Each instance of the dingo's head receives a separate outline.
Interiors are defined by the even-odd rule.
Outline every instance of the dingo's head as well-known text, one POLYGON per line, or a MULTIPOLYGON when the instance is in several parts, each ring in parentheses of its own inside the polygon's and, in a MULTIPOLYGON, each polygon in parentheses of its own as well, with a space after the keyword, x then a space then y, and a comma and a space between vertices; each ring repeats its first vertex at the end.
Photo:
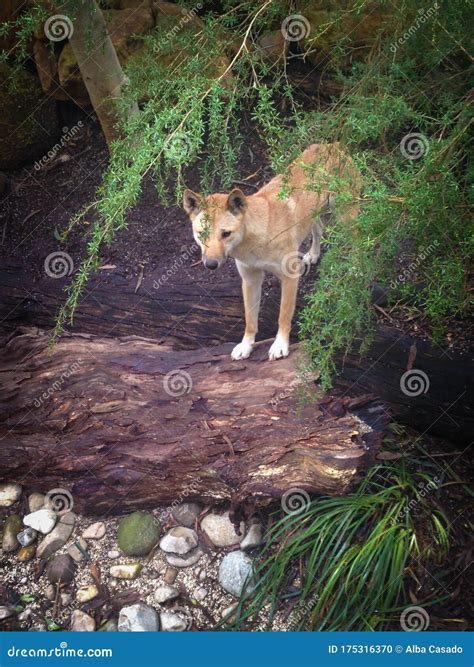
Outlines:
POLYGON ((247 207, 247 199, 240 189, 234 189, 228 194, 214 194, 205 198, 189 190, 185 190, 183 198, 183 208, 188 214, 192 222, 194 238, 201 248, 203 262, 206 268, 213 270, 221 266, 232 252, 243 240, 245 228, 244 223, 244 218, 247 207))

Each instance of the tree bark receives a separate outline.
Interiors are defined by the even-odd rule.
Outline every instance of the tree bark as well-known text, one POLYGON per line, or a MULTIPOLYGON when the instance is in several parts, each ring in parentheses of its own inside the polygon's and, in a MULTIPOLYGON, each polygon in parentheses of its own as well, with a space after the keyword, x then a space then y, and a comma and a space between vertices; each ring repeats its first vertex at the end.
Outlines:
POLYGON ((229 359, 230 345, 191 351, 173 351, 169 345, 138 337, 104 338, 87 335, 66 335, 49 354, 47 332, 27 329, 5 340, 0 362, 4 390, 0 400, 2 452, 1 479, 16 480, 31 490, 69 489, 77 510, 89 514, 117 513, 134 508, 151 508, 163 503, 194 499, 212 503, 229 500, 233 508, 268 504, 296 490, 303 493, 344 494, 371 463, 380 445, 385 418, 384 411, 368 397, 352 400, 315 402, 315 384, 309 381, 304 387, 307 393, 305 407, 299 408, 296 369, 300 352, 295 346, 289 358, 270 363, 267 359, 267 345, 260 345, 251 360, 237 363, 229 359), (368 404, 373 428, 348 410, 368 404))
MULTIPOLYGON (((126 83, 126 78, 107 30, 104 18, 96 0, 67 0, 64 6, 73 20, 73 29, 69 37, 70 44, 78 63, 83 80, 109 146, 115 139, 119 138, 117 102, 121 97, 123 87, 126 83)), ((134 104, 129 111, 130 116, 138 112, 138 105, 134 104)))
POLYGON ((472 398, 474 389, 472 355, 467 351, 443 348, 430 341, 408 335, 393 327, 379 326, 369 350, 362 357, 358 353, 360 342, 354 345, 352 351, 340 359, 340 371, 336 384, 343 392, 352 395, 364 394, 368 391, 372 392, 388 405, 394 419, 423 433, 428 433, 442 437, 462 446, 470 444, 474 430, 474 413, 472 398))

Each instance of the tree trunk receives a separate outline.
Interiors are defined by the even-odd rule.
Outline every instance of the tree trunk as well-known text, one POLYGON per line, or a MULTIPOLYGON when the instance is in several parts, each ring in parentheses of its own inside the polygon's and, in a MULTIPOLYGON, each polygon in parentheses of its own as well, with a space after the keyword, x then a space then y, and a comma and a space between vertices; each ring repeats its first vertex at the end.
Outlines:
POLYGON ((260 345, 251 360, 236 363, 229 360, 230 345, 191 351, 173 351, 169 345, 138 337, 106 338, 84 335, 64 336, 50 355, 47 345, 48 333, 38 330, 25 330, 5 341, 0 359, 4 390, 0 403, 2 451, 1 479, 16 480, 31 490, 69 489, 77 510, 90 514, 122 512, 131 508, 150 508, 162 503, 194 499, 212 503, 229 500, 233 507, 263 505, 291 494, 321 493, 335 495, 346 494, 357 477, 371 464, 380 445, 385 415, 367 396, 357 400, 314 402, 315 383, 308 382, 305 389, 312 400, 299 410, 296 371, 299 355, 296 347, 287 359, 271 362, 267 361, 267 345, 260 345), (368 404, 373 428, 348 410, 368 404))
MULTIPOLYGON (((103 15, 95 0, 68 0, 64 6, 73 20, 73 29, 69 36, 69 41, 78 63, 83 80, 109 146, 115 139, 119 138, 117 104, 117 100, 122 96, 122 89, 126 82, 126 78, 107 30, 103 15)), ((130 116, 139 111, 136 103, 129 111, 130 116)))

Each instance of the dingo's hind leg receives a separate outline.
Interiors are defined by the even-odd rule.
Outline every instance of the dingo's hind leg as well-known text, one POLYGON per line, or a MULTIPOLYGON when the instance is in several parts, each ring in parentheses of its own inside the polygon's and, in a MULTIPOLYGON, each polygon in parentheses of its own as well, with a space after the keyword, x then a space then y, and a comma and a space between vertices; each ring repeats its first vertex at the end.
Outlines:
POLYGON ((322 230, 322 222, 321 218, 317 218, 313 224, 311 229, 312 237, 312 241, 311 246, 308 252, 304 254, 302 260, 304 264, 309 268, 309 266, 317 263, 319 259, 320 255, 320 251, 322 230))

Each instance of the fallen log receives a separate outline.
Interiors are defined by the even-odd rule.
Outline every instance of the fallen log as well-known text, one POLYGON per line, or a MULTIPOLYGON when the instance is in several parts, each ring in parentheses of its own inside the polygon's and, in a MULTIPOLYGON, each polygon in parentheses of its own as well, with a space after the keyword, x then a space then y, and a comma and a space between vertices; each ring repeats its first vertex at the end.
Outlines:
MULTIPOLYGON (((107 336, 138 335, 172 342, 175 348, 194 349, 200 345, 208 346, 230 341, 239 342, 244 326, 244 314, 239 275, 221 278, 211 285, 202 285, 190 273, 182 271, 172 280, 158 282, 165 271, 164 265, 145 280, 137 292, 135 283, 115 272, 92 278, 74 314, 74 331, 107 336)), ((0 270, 0 323, 2 331, 13 331, 19 327, 30 326, 45 328, 54 327, 56 315, 65 298, 64 286, 70 282, 70 278, 53 279, 45 277, 36 282, 16 263, 5 263, 0 270)), ((278 300, 263 298, 260 332, 264 338, 274 335, 278 319, 278 300)))
POLYGON ((308 493, 339 495, 347 493, 356 479, 371 465, 380 445, 384 423, 384 411, 369 398, 316 402, 314 381, 302 385, 311 395, 301 407, 296 369, 300 353, 295 345, 289 358, 272 363, 267 360, 268 344, 259 346, 250 360, 232 363, 229 356, 231 345, 188 351, 174 351, 169 344, 136 337, 104 338, 83 334, 65 335, 50 355, 47 331, 23 330, 5 340, 0 358, 3 393, 0 397, 2 460, 0 479, 20 481, 27 489, 45 491, 59 487, 71 491, 77 510, 88 514, 119 513, 132 508, 148 508, 185 499, 198 499, 208 502, 230 501, 233 507, 268 504, 295 489, 308 493), (373 421, 372 429, 350 410, 367 404, 373 421))
POLYGON ((445 438, 459 445, 471 444, 474 431, 474 410, 472 400, 474 387, 472 357, 470 352, 443 348, 427 340, 410 336, 393 327, 383 327, 379 326, 369 350, 361 357, 358 353, 361 344, 355 344, 352 351, 340 359, 340 374, 337 379, 337 386, 342 389, 342 395, 348 394, 352 396, 372 392, 390 406, 391 416, 401 423, 417 429, 422 434, 426 432, 445 438))

